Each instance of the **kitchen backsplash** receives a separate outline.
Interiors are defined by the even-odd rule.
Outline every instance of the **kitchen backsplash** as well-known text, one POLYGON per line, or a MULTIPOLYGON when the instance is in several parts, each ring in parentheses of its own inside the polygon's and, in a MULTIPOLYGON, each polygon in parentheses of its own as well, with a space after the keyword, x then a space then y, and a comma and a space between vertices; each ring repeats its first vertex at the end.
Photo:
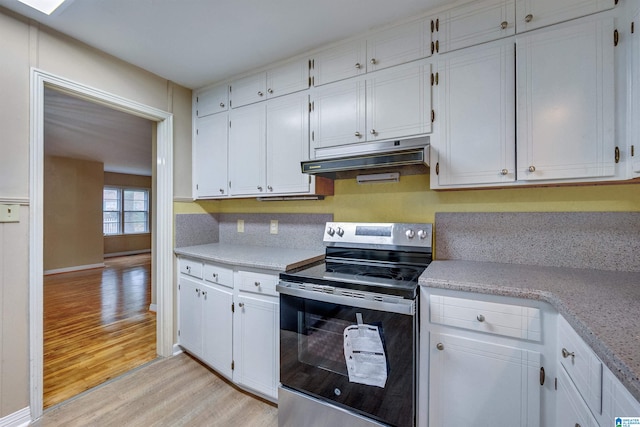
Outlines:
POLYGON ((619 271, 640 271, 640 212, 537 212, 533 213, 435 213, 435 258, 439 260, 450 259, 579 268, 590 268, 619 271))
POLYGON ((218 213, 214 214, 205 213, 201 214, 176 214, 176 226, 175 247, 183 247, 211 243, 220 243, 292 248, 297 249, 317 249, 324 250, 323 237, 325 222, 333 220, 333 214, 307 214, 273 213, 266 214, 256 213, 218 213), (277 234, 271 234, 271 220, 277 221, 277 234), (243 232, 238 232, 238 220, 243 221, 243 232))

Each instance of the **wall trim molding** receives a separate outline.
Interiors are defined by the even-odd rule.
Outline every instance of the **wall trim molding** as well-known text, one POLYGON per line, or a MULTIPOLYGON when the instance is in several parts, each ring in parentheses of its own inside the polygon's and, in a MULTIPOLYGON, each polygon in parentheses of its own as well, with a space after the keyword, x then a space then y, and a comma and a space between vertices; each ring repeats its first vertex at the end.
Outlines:
POLYGON ((20 427, 29 425, 31 418, 31 412, 29 406, 18 411, 8 415, 0 419, 0 427, 20 427))
POLYGON ((30 203, 29 198, 15 197, 4 197, 0 196, 0 204, 12 204, 24 206, 29 206, 30 203))
POLYGON ((143 249, 141 250, 137 250, 118 252, 111 253, 107 253, 103 254, 104 258, 108 258, 121 256, 136 255, 140 254, 151 253, 151 249, 143 249))
POLYGON ((168 112, 61 77, 33 67, 30 72, 30 101, 29 204, 31 208, 29 214, 29 314, 30 400, 31 418, 36 419, 42 416, 43 410, 43 264, 44 232, 43 228, 44 209, 43 205, 44 169, 44 92, 46 87, 156 122, 157 128, 154 168, 156 192, 153 214, 152 256, 153 276, 156 284, 157 314, 157 352, 162 358, 173 355, 173 339, 174 323, 173 313, 174 297, 173 292, 174 270, 173 237, 173 114, 168 112))
POLYGON ((105 267, 105 263, 95 263, 97 264, 92 264, 76 266, 61 268, 57 269, 45 270, 43 275, 49 275, 76 271, 92 269, 101 268, 105 267))

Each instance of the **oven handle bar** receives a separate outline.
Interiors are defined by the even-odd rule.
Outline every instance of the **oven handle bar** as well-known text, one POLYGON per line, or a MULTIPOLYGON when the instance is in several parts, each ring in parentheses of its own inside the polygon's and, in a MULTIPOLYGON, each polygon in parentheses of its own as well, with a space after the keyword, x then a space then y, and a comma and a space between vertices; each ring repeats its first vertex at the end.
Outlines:
POLYGON ((276 286, 277 291, 282 294, 329 303, 345 305, 359 308, 376 310, 381 311, 413 316, 415 313, 415 301, 406 299, 399 299, 393 302, 371 300, 350 296, 303 289, 296 287, 292 287, 292 284, 281 280, 276 286))

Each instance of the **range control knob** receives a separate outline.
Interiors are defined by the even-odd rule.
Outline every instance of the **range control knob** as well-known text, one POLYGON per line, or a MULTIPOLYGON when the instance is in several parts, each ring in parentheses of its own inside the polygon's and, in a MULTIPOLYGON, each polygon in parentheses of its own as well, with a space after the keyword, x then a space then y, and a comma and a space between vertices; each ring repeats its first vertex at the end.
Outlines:
POLYGON ((415 236, 415 232, 411 229, 410 229, 405 232, 407 238, 409 239, 413 239, 415 236))
POLYGON ((342 237, 344 234, 344 230, 342 228, 338 227, 336 230, 336 232, 338 235, 338 236, 342 237))
POLYGON ((421 229, 422 230, 418 230, 417 234, 420 239, 425 239, 427 237, 427 233, 426 231, 421 229))
POLYGON ((327 229, 327 233, 329 236, 333 236, 335 233, 334 229, 330 227, 327 229))

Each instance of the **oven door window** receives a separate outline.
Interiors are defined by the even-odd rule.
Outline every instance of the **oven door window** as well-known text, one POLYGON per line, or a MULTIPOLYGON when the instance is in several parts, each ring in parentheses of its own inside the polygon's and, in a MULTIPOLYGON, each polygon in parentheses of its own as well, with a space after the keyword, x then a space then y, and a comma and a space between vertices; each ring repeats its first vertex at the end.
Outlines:
MULTIPOLYGON (((411 426, 414 422, 416 324, 414 316, 324 302, 288 295, 280 294, 280 371, 281 383, 285 386, 354 411, 387 424, 398 426, 411 426), (368 325, 372 351, 363 369, 364 375, 350 377, 345 356, 345 330, 358 324, 358 317, 361 324, 368 325)), ((353 331, 352 337, 359 337, 358 331, 353 331)), ((353 374, 353 361, 350 365, 353 374)))

